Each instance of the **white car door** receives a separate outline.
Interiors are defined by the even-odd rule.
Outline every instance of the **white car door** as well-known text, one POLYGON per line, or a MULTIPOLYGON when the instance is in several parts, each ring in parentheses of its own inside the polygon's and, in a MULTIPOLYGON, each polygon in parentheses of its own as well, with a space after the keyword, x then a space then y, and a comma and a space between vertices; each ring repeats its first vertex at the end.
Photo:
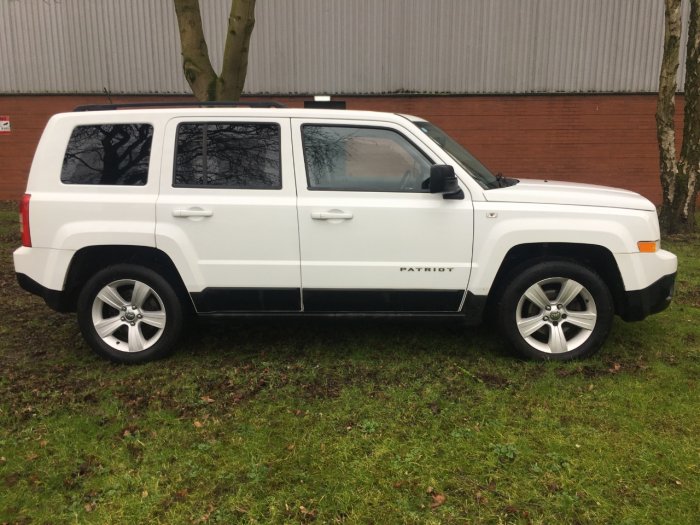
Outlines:
POLYGON ((167 125, 156 221, 156 245, 174 260, 198 312, 297 311, 301 310, 299 254, 295 183, 290 141, 290 120, 283 118, 194 117, 173 119, 167 125))
POLYGON ((443 163, 423 139, 409 128, 388 122, 334 120, 333 124, 315 119, 291 119, 297 183, 303 307, 305 312, 457 312, 461 307, 470 274, 473 227, 473 206, 467 191, 463 199, 446 199, 440 194, 431 194, 420 186, 429 176, 430 165, 443 163))

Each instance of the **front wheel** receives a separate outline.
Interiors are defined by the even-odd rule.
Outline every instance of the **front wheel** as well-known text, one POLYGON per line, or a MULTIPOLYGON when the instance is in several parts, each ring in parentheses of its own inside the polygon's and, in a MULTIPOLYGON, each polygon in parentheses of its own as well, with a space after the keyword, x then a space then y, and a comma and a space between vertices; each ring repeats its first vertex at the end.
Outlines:
POLYGON ((535 264, 517 274, 505 289, 499 308, 499 321, 506 338, 521 353, 528 357, 543 360, 551 359, 566 360, 590 356, 602 346, 611 328, 614 311, 612 297, 604 281, 595 273, 586 267, 566 261, 554 261, 535 264))
POLYGON ((92 277, 83 288, 78 299, 78 321, 84 338, 96 353, 114 361, 124 363, 139 363, 161 358, 172 352, 179 336, 182 324, 182 308, 179 300, 171 285, 162 277, 150 269, 134 265, 120 264, 103 269, 92 277))

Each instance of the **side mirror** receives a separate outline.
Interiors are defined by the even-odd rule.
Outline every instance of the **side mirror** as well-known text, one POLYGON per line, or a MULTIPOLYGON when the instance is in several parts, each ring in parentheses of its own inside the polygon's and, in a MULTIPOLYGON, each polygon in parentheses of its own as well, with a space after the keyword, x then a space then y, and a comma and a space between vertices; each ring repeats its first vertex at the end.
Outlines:
POLYGON ((453 167, 449 165, 433 165, 430 170, 429 187, 430 193, 438 193, 443 194, 444 198, 459 199, 464 199, 464 192, 459 188, 458 180, 453 167))

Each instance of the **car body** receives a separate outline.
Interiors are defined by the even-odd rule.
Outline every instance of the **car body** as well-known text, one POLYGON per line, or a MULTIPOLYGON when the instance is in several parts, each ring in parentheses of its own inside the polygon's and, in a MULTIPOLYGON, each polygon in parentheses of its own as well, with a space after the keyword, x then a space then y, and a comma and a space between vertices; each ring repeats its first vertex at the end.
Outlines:
POLYGON ((633 192, 598 186, 540 180, 516 180, 494 175, 462 147, 426 120, 407 115, 345 110, 215 106, 187 107, 95 108, 52 116, 36 149, 22 208, 23 246, 13 254, 19 283, 59 311, 76 311, 86 341, 99 353, 116 361, 139 362, 164 356, 174 348, 182 321, 189 316, 304 315, 354 315, 452 316, 478 323, 486 317, 497 320, 511 344, 529 357, 567 359, 589 355, 603 344, 615 312, 626 320, 640 320, 667 307, 672 297, 677 257, 661 249, 655 205, 633 192))

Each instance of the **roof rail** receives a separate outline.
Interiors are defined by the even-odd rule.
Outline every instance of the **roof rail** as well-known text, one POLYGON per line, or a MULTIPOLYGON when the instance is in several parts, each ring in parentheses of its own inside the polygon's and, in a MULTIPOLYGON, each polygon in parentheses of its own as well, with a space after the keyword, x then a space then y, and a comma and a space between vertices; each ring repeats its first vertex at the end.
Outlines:
POLYGON ((73 112, 88 111, 96 111, 137 108, 157 108, 180 107, 238 107, 261 108, 285 108, 286 106, 278 102, 228 102, 215 102, 149 102, 127 103, 83 105, 74 108, 73 112))

